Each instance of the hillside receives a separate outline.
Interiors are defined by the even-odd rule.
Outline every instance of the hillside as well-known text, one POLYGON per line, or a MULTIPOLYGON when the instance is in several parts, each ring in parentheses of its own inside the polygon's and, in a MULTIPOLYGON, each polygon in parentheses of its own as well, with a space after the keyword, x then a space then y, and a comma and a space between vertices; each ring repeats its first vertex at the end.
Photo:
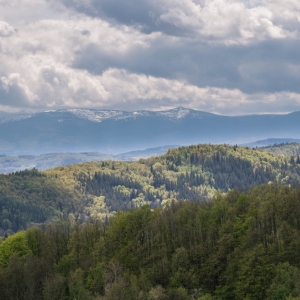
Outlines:
MULTIPOLYGON (((26 155, 12 156, 0 155, 0 174, 8 174, 14 172, 22 171, 22 170, 35 168, 38 170, 46 170, 51 168, 86 162, 109 160, 134 161, 138 160, 141 158, 148 158, 152 156, 164 155, 168 149, 178 148, 180 146, 165 146, 152 148, 148 148, 143 150, 132 151, 115 155, 105 154, 97 152, 67 153, 52 153, 37 155, 26 155)), ((262 144, 266 144, 270 146, 258 147, 262 150, 279 155, 296 155, 300 154, 300 143, 280 142, 284 139, 268 139, 270 140, 258 141, 258 145, 262 144)), ((243 145, 243 147, 249 147, 244 145, 243 145)))
POLYGON ((1 299, 15 299, 24 300, 31 299, 50 300, 72 299, 93 300, 136 300, 187 300, 194 299, 199 300, 282 299, 297 300, 300 296, 299 280, 300 276, 300 223, 300 190, 274 184, 268 184, 251 189, 246 193, 232 191, 226 195, 218 195, 210 202, 173 202, 166 208, 152 210, 146 206, 132 211, 120 212, 105 222, 93 220, 82 225, 72 222, 63 222, 56 225, 46 226, 44 230, 32 228, 9 237, 0 244, 0 291, 1 299))
POLYGON ((300 144, 298 143, 282 143, 280 144, 274 144, 270 146, 263 147, 260 149, 279 155, 289 155, 296 156, 300 155, 300 144))
POLYGON ((285 138, 267 138, 269 139, 260 140, 249 143, 243 144, 241 146, 254 148, 255 147, 263 148, 265 147, 269 147, 275 145, 277 146, 285 144, 299 143, 300 141, 299 139, 285 138))
POLYGON ((258 184, 272 182, 295 185, 299 184, 300 166, 296 157, 287 157, 279 156, 257 149, 249 149, 240 147, 224 145, 197 145, 169 150, 165 155, 140 160, 136 162, 107 161, 103 162, 93 162, 60 167, 41 172, 36 170, 19 172, 7 175, 0 175, 0 213, 1 234, 15 232, 34 223, 43 223, 68 217, 82 222, 91 217, 98 218, 104 218, 115 211, 140 207, 146 204, 153 208, 163 206, 173 199, 200 201, 212 198, 218 190, 225 192, 236 188, 245 190, 258 184))

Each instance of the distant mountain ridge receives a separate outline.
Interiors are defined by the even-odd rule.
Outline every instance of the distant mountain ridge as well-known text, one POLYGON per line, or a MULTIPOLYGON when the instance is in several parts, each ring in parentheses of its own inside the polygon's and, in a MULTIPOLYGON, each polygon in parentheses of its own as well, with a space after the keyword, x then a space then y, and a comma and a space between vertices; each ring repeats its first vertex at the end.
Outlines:
POLYGON ((154 112, 156 111, 148 111, 144 110, 129 112, 125 111, 113 110, 85 109, 73 109, 55 110, 45 111, 40 113, 16 115, 0 117, 0 123, 4 123, 17 121, 34 117, 39 114, 58 114, 69 113, 83 119, 90 120, 88 121, 99 123, 105 120, 118 120, 135 119, 139 117, 161 117, 173 121, 184 118, 187 116, 196 118, 203 117, 212 116, 215 114, 185 108, 183 107, 178 107, 171 110, 154 112))
POLYGON ((160 147, 166 145, 187 145, 203 143, 218 144, 222 143, 233 144, 241 144, 269 138, 286 138, 295 139, 300 138, 300 111, 284 115, 269 115, 223 116, 185 108, 179 107, 165 111, 138 111, 130 112, 113 110, 79 109, 72 109, 49 111, 27 115, 4 116, 0 118, 0 153, 5 155, 38 154, 61 152, 96 152, 116 154, 149 148, 160 147))
POLYGON ((254 142, 248 143, 242 146, 255 147, 266 147, 276 145, 287 144, 296 143, 300 143, 300 139, 282 138, 268 138, 270 139, 259 140, 254 142))
POLYGON ((164 118, 171 121, 176 121, 183 118, 187 117, 193 117, 200 118, 198 117, 213 115, 209 113, 183 108, 185 107, 178 107, 171 110, 154 112, 152 111, 145 111, 145 110, 130 112, 113 110, 79 109, 69 109, 66 111, 72 113, 81 118, 87 119, 93 122, 101 122, 109 119, 114 120, 118 120, 135 119, 139 117, 159 117, 164 118))
POLYGON ((179 147, 179 146, 172 145, 160 147, 152 148, 113 155, 96 152, 68 153, 50 153, 38 155, 24 155, 14 156, 0 155, 0 174, 6 174, 21 171, 26 169, 30 169, 45 170, 55 167, 81 163, 86 162, 95 162, 107 160, 134 161, 143 158, 147 158, 153 156, 161 155, 165 153, 169 149, 179 147))

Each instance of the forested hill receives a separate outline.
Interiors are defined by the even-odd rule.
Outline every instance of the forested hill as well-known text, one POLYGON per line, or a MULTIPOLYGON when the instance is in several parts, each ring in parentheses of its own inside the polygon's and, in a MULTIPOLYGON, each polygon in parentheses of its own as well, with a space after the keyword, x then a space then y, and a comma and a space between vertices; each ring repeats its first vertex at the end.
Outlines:
POLYGON ((281 143, 279 144, 274 144, 270 146, 262 147, 261 149, 275 154, 282 155, 300 155, 300 143, 281 143))
POLYGON ((190 200, 197 201, 212 198, 218 189, 224 192, 237 188, 243 190, 262 183, 275 182, 281 184, 298 185, 300 176, 300 160, 298 156, 278 156, 260 150, 224 145, 197 145, 169 150, 165 155, 132 162, 109 161, 82 164, 56 168, 41 173, 35 170, 0 176, 0 223, 2 228, 1 235, 14 232, 36 223, 43 224, 48 221, 69 218, 82 222, 91 217, 98 218, 104 218, 114 211, 135 208, 148 204, 152 208, 162 206, 174 199, 179 200, 190 200))
POLYGON ((238 300, 243 299, 256 300, 299 299, 300 295, 300 238, 300 190, 273 184, 267 184, 250 190, 246 193, 232 191, 223 196, 219 194, 211 201, 194 203, 189 201, 174 203, 164 209, 159 208, 152 210, 146 206, 133 211, 119 212, 107 222, 92 221, 82 224, 66 222, 49 226, 44 229, 31 228, 9 237, 0 244, 0 299, 23 300, 33 299, 48 300, 76 299, 93 300, 191 300, 238 300))

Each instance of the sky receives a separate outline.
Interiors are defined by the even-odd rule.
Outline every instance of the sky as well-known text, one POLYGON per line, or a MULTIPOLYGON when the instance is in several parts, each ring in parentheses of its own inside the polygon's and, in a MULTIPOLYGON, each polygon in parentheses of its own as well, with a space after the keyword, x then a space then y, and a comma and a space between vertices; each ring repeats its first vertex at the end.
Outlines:
POLYGON ((294 0, 100 0, 0 0, 0 112, 21 113, 73 108, 88 108, 126 110, 167 110, 178 106, 225 115, 259 114, 266 113, 283 113, 300 110, 300 0, 294 0))

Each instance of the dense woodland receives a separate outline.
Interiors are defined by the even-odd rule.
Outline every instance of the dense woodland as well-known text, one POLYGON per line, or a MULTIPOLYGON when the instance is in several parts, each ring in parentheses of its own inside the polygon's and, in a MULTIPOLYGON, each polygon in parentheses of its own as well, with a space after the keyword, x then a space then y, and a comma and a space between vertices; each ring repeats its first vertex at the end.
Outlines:
POLYGON ((112 217, 104 221, 92 220, 83 224, 68 221, 46 226, 42 229, 33 227, 6 238, 0 245, 0 291, 1 299, 55 299, 59 300, 64 299, 176 299, 232 299, 300 299, 300 187, 293 188, 270 183, 243 192, 235 190, 225 195, 219 193, 211 200, 199 202, 185 201, 173 201, 163 208, 152 209, 148 206, 133 210, 118 212, 112 217))
POLYGON ((53 221, 67 218, 77 211, 81 212, 88 201, 85 197, 80 196, 74 191, 69 190, 65 188, 56 180, 50 178, 44 174, 39 172, 35 168, 34 170, 18 172, 8 175, 0 175, 0 208, 1 212, 0 217, 1 226, 0 235, 10 234, 26 228, 35 224, 43 224, 51 219, 53 221))
POLYGON ((260 148, 265 151, 266 151, 280 155, 295 155, 298 157, 300 154, 300 143, 279 143, 281 144, 276 144, 269 146, 264 147, 260 148))
POLYGON ((165 155, 143 159, 135 162, 108 161, 87 163, 56 168, 42 172, 35 170, 17 172, 7 175, 0 175, 0 235, 11 234, 33 225, 43 226, 49 222, 55 222, 67 218, 83 223, 91 218, 98 219, 105 219, 118 210, 126 210, 148 205, 152 208, 163 207, 173 200, 181 200, 204 201, 212 198, 217 191, 226 192, 236 188, 245 189, 264 183, 272 182, 282 184, 295 186, 299 183, 300 167, 300 160, 298 155, 280 156, 256 149, 250 149, 241 147, 224 145, 197 145, 169 150, 165 155))

